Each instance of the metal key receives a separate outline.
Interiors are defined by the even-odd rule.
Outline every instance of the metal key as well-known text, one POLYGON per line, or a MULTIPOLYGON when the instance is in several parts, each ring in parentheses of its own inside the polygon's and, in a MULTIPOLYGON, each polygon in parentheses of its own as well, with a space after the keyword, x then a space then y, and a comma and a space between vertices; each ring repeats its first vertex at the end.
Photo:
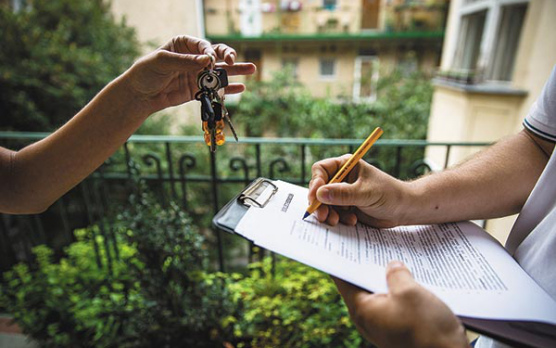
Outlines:
POLYGON ((229 126, 232 133, 237 143, 238 137, 233 124, 229 115, 229 113, 224 103, 225 97, 223 90, 222 90, 218 92, 218 96, 220 99, 222 107, 223 112, 223 116, 225 120, 229 126), (220 95, 220 92, 222 92, 222 95, 220 95))
POLYGON ((201 102, 201 116, 203 123, 203 130, 205 134, 205 142, 209 145, 212 152, 216 152, 216 145, 222 145, 225 141, 225 137, 223 132, 224 126, 224 118, 230 126, 237 142, 237 137, 233 128, 229 120, 228 112, 223 103, 224 88, 229 84, 226 70, 222 68, 209 69, 207 68, 198 74, 197 83, 199 90, 194 97, 201 102))

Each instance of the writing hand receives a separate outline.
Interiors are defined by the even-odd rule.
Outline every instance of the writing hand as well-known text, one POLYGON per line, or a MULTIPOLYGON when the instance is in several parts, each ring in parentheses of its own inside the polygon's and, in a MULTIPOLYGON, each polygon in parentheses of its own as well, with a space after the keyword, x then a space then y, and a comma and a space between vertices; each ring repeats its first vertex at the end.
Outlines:
POLYGON ((326 184, 350 157, 350 154, 339 157, 327 159, 315 163, 312 167, 312 179, 309 185, 309 191, 308 198, 310 202, 317 198, 322 204, 315 213, 318 220, 334 226, 340 222, 350 225, 354 225, 359 221, 375 227, 393 227, 403 223, 404 212, 403 203, 410 194, 409 185, 390 176, 362 160, 353 168, 346 178, 345 182, 333 184, 326 184))

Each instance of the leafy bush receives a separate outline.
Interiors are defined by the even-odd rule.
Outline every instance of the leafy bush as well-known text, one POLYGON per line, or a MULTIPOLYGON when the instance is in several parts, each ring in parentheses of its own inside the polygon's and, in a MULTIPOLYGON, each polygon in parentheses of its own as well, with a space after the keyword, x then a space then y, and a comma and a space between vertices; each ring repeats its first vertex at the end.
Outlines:
POLYGON ((329 347, 373 347, 362 339, 349 319, 347 311, 333 282, 327 275, 296 262, 280 258, 273 273, 272 268, 272 261, 269 256, 262 263, 252 263, 250 277, 233 276, 236 280, 229 285, 235 302, 242 312, 241 317, 227 319, 235 328, 234 333, 236 337, 243 338, 243 342, 236 347, 288 347, 292 348, 329 347))
MULTIPOLYGON (((163 209, 146 196, 137 196, 132 209, 121 215, 116 226, 119 238, 118 248, 119 258, 112 261, 112 272, 97 266, 95 250, 89 237, 95 228, 75 232, 78 241, 66 249, 67 255, 57 263, 53 262, 51 250, 45 246, 35 247, 36 263, 31 267, 20 263, 4 275, 4 284, 1 298, 3 306, 29 336, 39 342, 41 347, 171 347, 184 346, 207 347, 222 346, 227 335, 220 321, 230 315, 231 303, 219 275, 205 273, 206 253, 202 246, 203 240, 180 209, 173 205, 163 209)), ((100 256, 102 264, 107 265, 109 255, 101 247, 100 256)), ((96 233, 98 246, 104 244, 103 238, 96 233)))
MULTIPOLYGON (((18 264, 12 270, 4 274, 5 284, 2 295, 2 305, 15 319, 24 332, 37 341, 41 347, 109 347, 113 341, 114 346, 126 346, 123 337, 128 337, 130 328, 126 325, 129 318, 142 303, 139 299, 139 288, 132 280, 126 264, 133 259, 136 252, 131 246, 120 244, 119 251, 121 259, 114 264, 114 277, 109 277, 105 270, 99 269, 95 261, 95 255, 92 244, 86 239, 87 230, 76 231, 77 242, 66 248, 67 256, 58 263, 53 263, 52 252, 47 246, 39 246, 34 249, 36 264, 31 268, 24 264, 18 264)), ((106 263, 106 254, 102 258, 106 263)))
POLYGON ((118 259, 112 256, 111 271, 106 268, 110 256, 103 247, 99 248, 101 267, 97 266, 97 256, 91 235, 95 237, 98 246, 106 244, 97 227, 76 231, 76 242, 67 247, 66 256, 58 262, 53 261, 52 251, 46 246, 35 247, 36 262, 32 265, 19 264, 5 274, 0 300, 4 309, 11 314, 26 334, 38 342, 41 347, 224 347, 252 348, 263 347, 368 347, 350 321, 345 307, 335 287, 327 275, 292 261, 279 259, 273 272, 271 257, 252 265, 247 275, 235 274, 206 273, 207 259, 201 235, 190 226, 189 220, 179 208, 172 204, 164 209, 147 196, 138 194, 131 202, 132 207, 120 215, 115 225, 118 259))
POLYGON ((77 1, 69 0, 31 0, 25 8, 15 13, 9 6, 0 6, 0 36, 2 40, 2 49, 0 55, 0 112, 3 116, 0 120, 0 128, 7 130, 32 131, 43 131, 52 130, 61 125, 83 107, 102 87, 129 67, 139 53, 138 43, 133 29, 114 19, 109 2, 104 0, 77 1))
POLYGON ((371 103, 355 103, 346 98, 342 100, 334 101, 329 98, 313 98, 307 89, 293 78, 291 72, 285 70, 276 72, 272 80, 252 83, 243 95, 240 103, 230 107, 236 117, 238 126, 245 128, 245 133, 251 136, 271 135, 293 137, 326 138, 365 138, 375 126, 382 126, 385 130, 384 138, 395 139, 425 139, 433 89, 429 77, 418 71, 408 74, 396 69, 378 80, 378 99, 371 103))
POLYGON ((119 223, 127 232, 128 241, 132 242, 137 251, 136 257, 139 263, 131 264, 131 273, 138 283, 142 302, 142 311, 133 317, 133 326, 138 336, 137 347, 173 347, 182 346, 207 347, 222 346, 225 337, 230 334, 223 329, 221 322, 223 318, 231 313, 232 307, 228 294, 219 274, 207 274, 207 252, 203 247, 204 238, 191 226, 190 221, 179 207, 172 202, 164 209, 147 195, 140 195, 131 200, 131 208, 119 217, 119 223))

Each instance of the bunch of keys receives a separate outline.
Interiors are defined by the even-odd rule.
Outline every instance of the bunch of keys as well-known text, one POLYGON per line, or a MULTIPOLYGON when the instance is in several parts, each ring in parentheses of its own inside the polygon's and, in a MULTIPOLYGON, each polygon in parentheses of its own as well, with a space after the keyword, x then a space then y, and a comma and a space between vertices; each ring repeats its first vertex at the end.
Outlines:
POLYGON ((206 68, 200 72, 197 78, 197 83, 199 90, 195 95, 195 99, 201 101, 201 110, 202 128, 204 132, 204 138, 206 143, 210 148, 211 153, 216 151, 216 145, 223 145, 225 142, 225 136, 223 132, 225 124, 224 119, 228 124, 237 142, 239 140, 227 110, 224 104, 224 89, 228 84, 228 78, 226 70, 217 66, 216 68, 206 68))

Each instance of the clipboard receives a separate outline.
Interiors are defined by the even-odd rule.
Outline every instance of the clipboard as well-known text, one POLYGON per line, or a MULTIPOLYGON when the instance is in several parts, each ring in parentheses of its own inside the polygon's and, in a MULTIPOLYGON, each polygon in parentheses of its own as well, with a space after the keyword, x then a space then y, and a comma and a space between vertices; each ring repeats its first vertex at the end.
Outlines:
MULTIPOLYGON (((464 326, 468 329, 492 338, 515 347, 529 347, 533 348, 542 347, 556 347, 556 335, 555 326, 536 322, 527 322, 507 320, 485 319, 470 317, 458 316, 464 326)), ((237 195, 222 208, 215 216, 212 221, 214 226, 219 229, 232 234, 238 234, 234 231, 249 209, 260 209, 265 207, 278 191, 278 186, 271 180, 266 178, 260 177, 251 182, 242 192, 237 195), (271 186, 272 190, 265 198, 260 196, 271 186)))
POLYGON ((232 234, 235 234, 235 229, 247 211, 252 207, 256 209, 265 207, 266 205, 278 191, 278 187, 274 184, 272 180, 266 178, 260 177, 251 182, 241 193, 236 196, 221 209, 214 217, 212 222, 215 227, 232 234), (270 186, 272 190, 268 197, 261 199, 261 196, 270 186))

